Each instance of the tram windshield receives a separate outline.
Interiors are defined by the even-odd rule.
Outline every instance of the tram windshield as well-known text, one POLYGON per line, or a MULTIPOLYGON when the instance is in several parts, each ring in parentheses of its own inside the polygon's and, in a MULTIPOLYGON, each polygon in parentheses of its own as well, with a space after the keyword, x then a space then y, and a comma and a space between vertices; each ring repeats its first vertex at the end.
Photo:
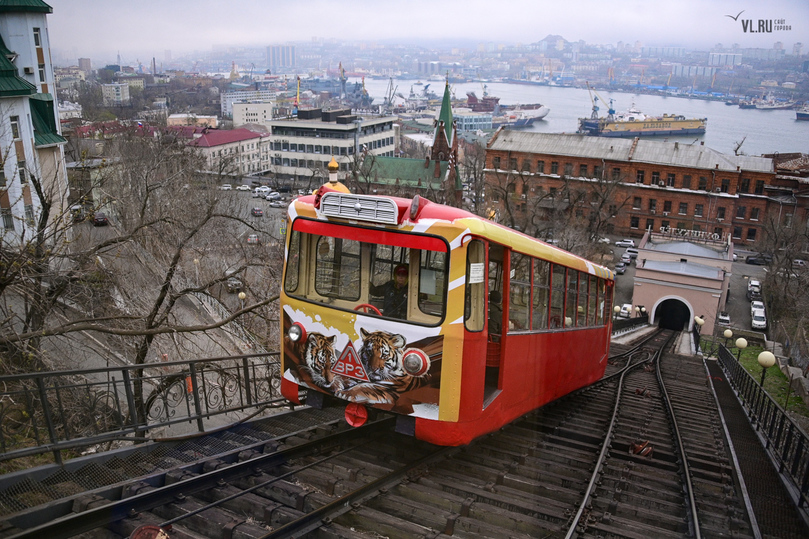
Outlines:
POLYGON ((445 313, 448 267, 448 250, 446 242, 439 237, 356 227, 298 219, 293 224, 288 251, 284 290, 291 297, 323 304, 336 309, 362 311, 372 315, 434 325, 442 321, 445 313))

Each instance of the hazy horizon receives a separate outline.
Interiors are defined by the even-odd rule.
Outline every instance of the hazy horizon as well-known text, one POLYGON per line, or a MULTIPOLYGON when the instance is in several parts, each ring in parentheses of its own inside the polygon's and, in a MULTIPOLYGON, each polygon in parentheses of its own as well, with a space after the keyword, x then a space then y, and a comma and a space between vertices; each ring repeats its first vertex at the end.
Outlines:
POLYGON ((265 47, 269 45, 323 39, 356 42, 423 44, 437 42, 466 44, 493 43, 508 45, 534 43, 551 34, 592 44, 640 43, 645 46, 665 46, 707 49, 715 45, 768 48, 780 41, 788 54, 797 41, 809 48, 809 0, 773 0, 765 4, 734 0, 684 0, 662 3, 639 0, 616 0, 609 2, 590 0, 569 0, 565 2, 518 0, 492 1, 462 0, 391 2, 363 0, 346 0, 340 3, 316 0, 292 4, 243 0, 224 2, 209 0, 142 0, 136 3, 120 0, 45 0, 54 9, 48 20, 51 49, 74 62, 80 57, 91 57, 95 66, 114 61, 118 53, 128 62, 163 57, 168 49, 175 59, 197 51, 206 52, 227 47, 265 47), (785 28, 767 33, 750 32, 762 20, 782 21, 785 28))

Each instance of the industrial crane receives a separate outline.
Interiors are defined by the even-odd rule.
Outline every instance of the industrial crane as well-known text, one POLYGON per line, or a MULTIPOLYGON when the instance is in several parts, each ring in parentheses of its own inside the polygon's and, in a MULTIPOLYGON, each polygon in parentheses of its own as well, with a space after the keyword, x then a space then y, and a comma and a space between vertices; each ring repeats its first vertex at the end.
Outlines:
MULTIPOLYGON (((599 99, 603 102, 608 102, 604 98, 599 95, 594 89, 590 87, 589 82, 586 82, 587 87, 593 107, 592 108, 591 119, 595 120, 599 119, 598 113, 599 109, 597 103, 599 99)), ((610 121, 612 120, 615 113, 613 106, 613 100, 609 99, 609 104, 607 120, 610 121)))

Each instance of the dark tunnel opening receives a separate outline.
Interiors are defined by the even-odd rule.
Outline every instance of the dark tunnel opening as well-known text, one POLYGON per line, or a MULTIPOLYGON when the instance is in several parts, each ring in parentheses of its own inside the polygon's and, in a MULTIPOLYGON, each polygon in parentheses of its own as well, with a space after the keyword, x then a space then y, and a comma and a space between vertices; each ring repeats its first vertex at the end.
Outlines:
POLYGON ((691 316, 689 308, 683 301, 676 299, 668 299, 659 304, 656 310, 655 317, 659 327, 664 329, 681 330, 685 329, 690 321, 691 316))

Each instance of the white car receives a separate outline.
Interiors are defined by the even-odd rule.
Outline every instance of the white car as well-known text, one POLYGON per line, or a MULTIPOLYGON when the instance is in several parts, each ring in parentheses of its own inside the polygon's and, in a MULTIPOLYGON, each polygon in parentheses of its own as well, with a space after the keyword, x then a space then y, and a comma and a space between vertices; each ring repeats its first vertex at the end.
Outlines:
POLYGON ((618 247, 635 247, 635 245, 634 240, 630 239, 621 239, 623 240, 616 241, 614 245, 618 247))
POLYGON ((759 310, 763 312, 765 307, 762 301, 755 300, 751 302, 751 317, 755 311, 759 310))
POLYGON ((247 185, 246 185, 243 184, 236 187, 235 190, 244 191, 250 191, 250 187, 247 185))
POLYGON ((730 324, 730 318, 727 312, 721 312, 718 314, 717 321, 718 325, 725 326, 729 326, 730 324))
POLYGON ((609 238, 605 237, 602 237, 598 239, 597 242, 603 244, 609 244, 611 243, 609 238))
POLYGON ((752 318, 752 324, 751 322, 752 329, 767 329, 767 322, 766 317, 763 310, 758 310, 754 312, 752 318))
POLYGON ((275 200, 281 200, 281 196, 280 193, 276 192, 270 192, 265 195, 266 200, 270 201, 275 200))
POLYGON ((232 185, 230 184, 224 184, 220 186, 219 189, 224 191, 231 190, 232 190, 232 185))
POLYGON ((618 314, 618 318, 620 318, 627 319, 631 317, 632 313, 632 305, 630 304, 623 304, 621 307, 620 311, 618 314))
POLYGON ((259 186, 254 189, 252 197, 262 198, 266 197, 266 195, 270 192, 270 188, 266 186, 259 186))

